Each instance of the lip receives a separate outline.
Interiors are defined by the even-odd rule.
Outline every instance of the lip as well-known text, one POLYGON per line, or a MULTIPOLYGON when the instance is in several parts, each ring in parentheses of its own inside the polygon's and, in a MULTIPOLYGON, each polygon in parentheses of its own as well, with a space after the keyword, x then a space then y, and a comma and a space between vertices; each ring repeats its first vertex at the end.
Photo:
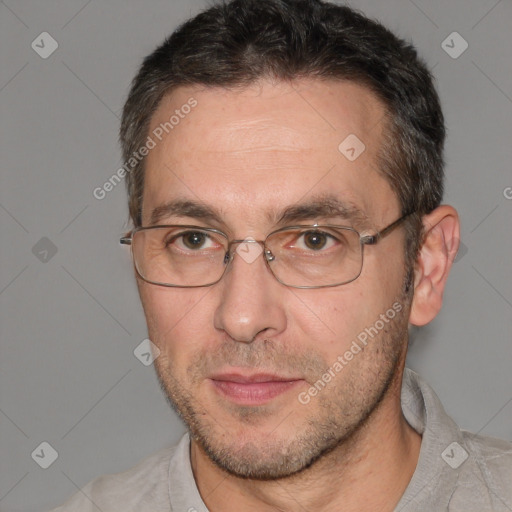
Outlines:
POLYGON ((225 398, 237 404, 251 406, 262 405, 296 387, 303 379, 266 373, 247 374, 235 373, 223 373, 211 376, 209 379, 216 392, 225 398))

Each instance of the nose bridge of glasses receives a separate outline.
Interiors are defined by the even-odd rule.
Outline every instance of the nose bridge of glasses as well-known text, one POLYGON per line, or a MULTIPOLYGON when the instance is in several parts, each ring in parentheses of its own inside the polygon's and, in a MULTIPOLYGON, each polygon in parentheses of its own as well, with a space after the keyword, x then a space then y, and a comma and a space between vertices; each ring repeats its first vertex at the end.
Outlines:
POLYGON ((251 250, 251 247, 255 247, 255 245, 259 245, 267 261, 273 261, 275 258, 271 251, 266 246, 266 242, 263 240, 256 240, 250 237, 246 237, 248 238, 231 240, 228 245, 225 258, 225 264, 233 260, 235 252, 248 263, 252 263, 261 253, 258 251, 251 250), (239 247, 237 249, 233 249, 234 245, 239 247), (256 244, 251 246, 248 244, 256 244))

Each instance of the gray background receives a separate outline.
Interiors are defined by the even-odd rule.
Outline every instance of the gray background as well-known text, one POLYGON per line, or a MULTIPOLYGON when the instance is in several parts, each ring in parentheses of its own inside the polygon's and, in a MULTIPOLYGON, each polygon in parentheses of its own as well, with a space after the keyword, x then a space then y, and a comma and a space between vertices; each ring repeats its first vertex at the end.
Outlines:
MULTIPOLYGON (((124 184, 120 184, 100 202, 91 194, 121 166, 117 140, 119 116, 130 82, 142 58, 179 24, 208 4, 200 0, 107 1, 56 1, 7 0, 0 2, 2 184, 0 206, 2 230, 0 400, 0 511, 38 511, 58 504, 97 475, 126 469, 147 455, 176 441, 184 430, 160 392, 152 367, 144 366, 132 353, 145 337, 145 324, 131 271, 129 252, 118 245, 118 238, 128 227, 124 184), (42 469, 30 454, 45 440, 59 453, 49 469, 42 469), (30 46, 46 30, 60 45, 51 56, 44 60, 30 46)), ((510 60, 512 53, 512 3, 508 0, 389 0, 383 1, 355 0, 350 3, 415 43, 436 75, 447 121, 447 192, 444 201, 453 204, 461 214, 463 248, 453 268, 441 315, 425 329, 415 330, 408 365, 422 374, 438 392, 447 410, 463 428, 512 440, 512 404, 511 339, 512 323, 511 226, 512 188, 512 78, 510 60), (450 57, 441 45, 451 32, 458 31, 470 46, 457 59, 450 57)), ((460 40, 447 40, 452 52, 462 49, 460 40)))

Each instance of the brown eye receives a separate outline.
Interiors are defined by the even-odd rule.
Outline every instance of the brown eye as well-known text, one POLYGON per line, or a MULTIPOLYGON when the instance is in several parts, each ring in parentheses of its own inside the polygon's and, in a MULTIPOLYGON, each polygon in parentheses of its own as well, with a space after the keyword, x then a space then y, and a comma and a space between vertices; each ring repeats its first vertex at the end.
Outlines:
POLYGON ((183 245, 190 249, 201 249, 206 239, 206 234, 199 232, 190 232, 181 235, 183 241, 183 245))
POLYGON ((304 239, 304 243, 308 248, 313 250, 317 250, 321 249, 325 247, 328 241, 328 236, 324 233, 312 231, 313 232, 307 232, 303 234, 304 239))
POLYGON ((215 239, 207 233, 199 230, 186 230, 188 231, 175 232, 171 232, 168 236, 164 238, 163 244, 165 248, 172 251, 177 250, 192 252, 196 252, 216 249, 222 246, 222 242, 215 239))

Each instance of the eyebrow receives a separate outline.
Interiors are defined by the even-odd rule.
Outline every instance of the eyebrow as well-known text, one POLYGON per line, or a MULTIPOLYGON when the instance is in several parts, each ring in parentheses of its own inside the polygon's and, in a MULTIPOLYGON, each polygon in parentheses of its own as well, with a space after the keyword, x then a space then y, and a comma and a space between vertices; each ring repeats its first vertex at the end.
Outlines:
POLYGON ((168 202, 153 209, 151 213, 150 222, 151 225, 158 224, 161 220, 171 216, 184 217, 188 217, 221 224, 223 223, 219 212, 214 208, 198 202, 190 200, 174 200, 168 202))
MULTIPOLYGON (((267 213, 267 219, 274 225, 283 226, 298 222, 322 218, 327 220, 340 219, 354 227, 365 228, 370 226, 368 216, 358 207, 351 202, 340 200, 332 194, 315 196, 306 202, 291 205, 279 211, 271 211, 267 213)), ((155 225, 169 217, 186 217, 220 225, 225 225, 219 210, 211 206, 192 200, 172 200, 164 204, 156 207, 152 210, 150 218, 150 225, 155 225)))
POLYGON ((352 225, 364 228, 369 227, 370 223, 367 214, 354 204, 350 202, 341 200, 330 194, 325 195, 316 196, 307 202, 289 206, 282 212, 276 223, 279 224, 288 224, 318 218, 322 218, 330 220, 340 218, 352 225))

